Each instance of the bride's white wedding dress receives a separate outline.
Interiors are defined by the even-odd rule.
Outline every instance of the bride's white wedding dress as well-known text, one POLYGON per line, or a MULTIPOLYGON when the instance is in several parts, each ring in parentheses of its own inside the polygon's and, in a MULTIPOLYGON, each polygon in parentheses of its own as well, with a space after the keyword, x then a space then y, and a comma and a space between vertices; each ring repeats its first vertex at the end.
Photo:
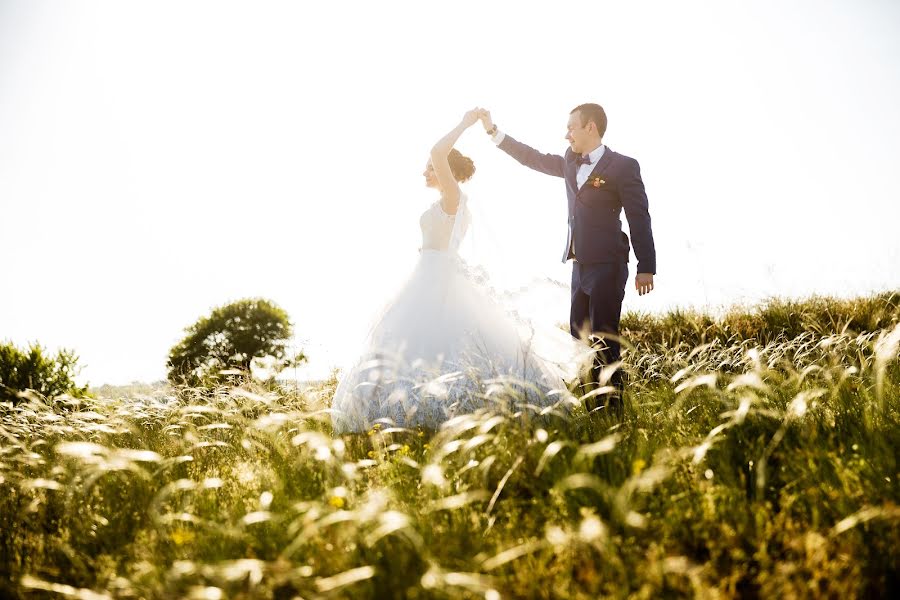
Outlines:
POLYGON ((459 246, 472 220, 466 197, 461 191, 457 215, 445 214, 439 201, 431 205, 420 217, 423 244, 420 258, 411 275, 373 325, 357 363, 341 377, 332 402, 332 420, 334 433, 367 431, 377 420, 391 420, 396 426, 437 428, 450 417, 474 411, 485 405, 485 381, 501 379, 527 383, 522 390, 529 403, 544 405, 559 402, 559 394, 546 395, 550 391, 565 389, 560 369, 534 353, 527 329, 495 301, 458 255, 459 246))

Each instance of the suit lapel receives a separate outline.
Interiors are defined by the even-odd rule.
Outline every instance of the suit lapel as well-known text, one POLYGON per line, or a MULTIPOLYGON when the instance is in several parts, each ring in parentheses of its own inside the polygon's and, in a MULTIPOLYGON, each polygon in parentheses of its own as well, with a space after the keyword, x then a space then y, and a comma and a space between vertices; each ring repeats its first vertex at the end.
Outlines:
MULTIPOLYGON (((601 158, 592 170, 587 179, 589 180, 594 177, 601 176, 608 169, 613 157, 613 151, 607 146, 601 158)), ((582 188, 578 188, 578 193, 580 193, 584 187, 583 185, 582 188)))
POLYGON ((572 185, 573 189, 577 189, 576 173, 578 168, 575 162, 574 158, 574 154, 570 154, 572 155, 566 157, 567 159, 565 165, 565 173, 564 173, 566 181, 572 185))
POLYGON ((572 215, 574 211, 574 199, 578 192, 577 179, 577 166, 574 160, 574 155, 572 154, 566 157, 571 160, 566 160, 565 169, 565 178, 566 184, 571 188, 571 193, 567 194, 568 198, 569 210, 569 214, 572 215))

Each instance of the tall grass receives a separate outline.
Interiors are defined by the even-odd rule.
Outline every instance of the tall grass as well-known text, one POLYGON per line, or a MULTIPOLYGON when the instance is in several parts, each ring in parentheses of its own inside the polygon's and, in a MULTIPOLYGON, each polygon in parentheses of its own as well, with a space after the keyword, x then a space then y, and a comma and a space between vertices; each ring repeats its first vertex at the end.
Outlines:
POLYGON ((0 405, 0 595, 28 598, 43 594, 88 598, 301 598, 324 597, 382 598, 811 597, 878 597, 900 590, 900 464, 900 313, 896 294, 847 303, 814 300, 717 320, 681 313, 654 319, 630 316, 624 361, 631 378, 624 421, 562 405, 546 412, 486 410, 454 419, 437 432, 403 430, 384 425, 363 434, 333 438, 327 408, 335 381, 303 393, 244 386, 191 397, 189 391, 151 396, 75 399, 0 405))
POLYGON ((621 326, 626 336, 635 344, 642 345, 659 344, 670 347, 683 343, 693 347, 717 340, 728 343, 734 341, 753 340, 762 343, 779 340, 791 340, 804 333, 820 334, 872 332, 887 328, 897 321, 897 315, 900 311, 900 291, 880 293, 865 297, 842 299, 823 296, 814 296, 802 299, 771 298, 756 307, 731 307, 718 317, 696 310, 674 310, 659 316, 639 313, 628 313, 623 316, 621 326))

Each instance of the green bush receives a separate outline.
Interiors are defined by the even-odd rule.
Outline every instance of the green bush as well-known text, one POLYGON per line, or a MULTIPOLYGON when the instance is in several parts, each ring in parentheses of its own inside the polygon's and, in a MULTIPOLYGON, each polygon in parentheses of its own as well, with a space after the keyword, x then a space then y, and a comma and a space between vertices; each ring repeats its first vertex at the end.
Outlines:
POLYGON ((38 343, 32 343, 26 350, 21 350, 10 342, 0 343, 0 401, 11 401, 14 405, 22 399, 21 392, 31 390, 47 398, 51 398, 64 394, 79 397, 87 395, 87 386, 80 387, 75 384, 74 378, 78 371, 77 363, 78 357, 72 350, 61 349, 55 357, 50 356, 38 343))
POLYGON ((292 335, 292 327, 287 313, 275 304, 265 299, 244 299, 214 309, 208 317, 202 317, 194 324, 186 329, 187 336, 170 351, 168 363, 168 379, 172 384, 192 386, 215 385, 224 382, 223 371, 237 371, 246 376, 250 373, 252 360, 270 357, 276 361, 274 371, 279 370, 305 360, 305 356, 288 357, 288 342, 292 335))

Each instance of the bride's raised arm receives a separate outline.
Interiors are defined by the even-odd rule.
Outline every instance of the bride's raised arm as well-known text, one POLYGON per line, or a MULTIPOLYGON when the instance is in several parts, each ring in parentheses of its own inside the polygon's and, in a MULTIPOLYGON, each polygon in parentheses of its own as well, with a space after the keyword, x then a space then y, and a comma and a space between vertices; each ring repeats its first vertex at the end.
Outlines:
POLYGON ((431 151, 431 158, 432 166, 440 188, 441 196, 441 205, 446 214, 455 214, 458 206, 460 191, 458 183, 451 170, 448 158, 449 154, 457 140, 465 130, 475 124, 479 118, 479 109, 474 109, 465 113, 460 123, 436 143, 431 151))

